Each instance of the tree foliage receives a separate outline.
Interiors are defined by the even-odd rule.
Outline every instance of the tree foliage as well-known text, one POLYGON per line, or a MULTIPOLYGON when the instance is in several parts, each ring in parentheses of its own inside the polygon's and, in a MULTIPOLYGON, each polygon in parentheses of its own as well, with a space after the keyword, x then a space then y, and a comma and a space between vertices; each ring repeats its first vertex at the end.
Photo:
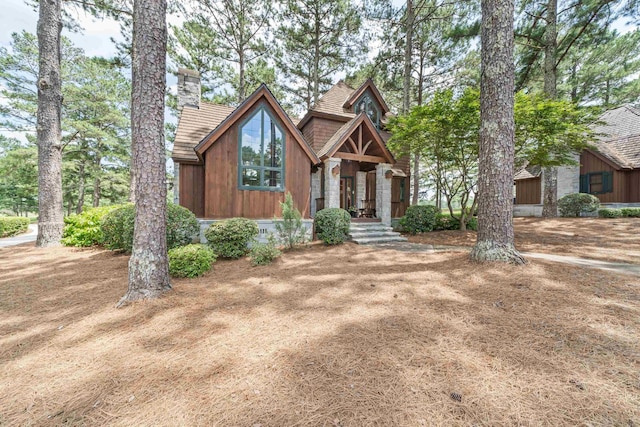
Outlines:
POLYGON ((278 54, 275 61, 283 75, 284 89, 307 110, 317 102, 323 92, 330 87, 336 73, 349 70, 362 58, 367 46, 361 35, 362 20, 357 8, 351 0, 284 0, 278 14, 280 25, 275 32, 278 43, 278 54))

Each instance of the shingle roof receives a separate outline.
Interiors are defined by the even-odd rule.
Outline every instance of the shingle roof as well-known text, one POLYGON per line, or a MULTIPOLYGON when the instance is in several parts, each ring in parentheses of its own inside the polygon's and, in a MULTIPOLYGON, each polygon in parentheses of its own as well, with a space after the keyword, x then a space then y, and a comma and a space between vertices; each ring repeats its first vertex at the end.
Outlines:
POLYGON ((592 128, 596 133, 601 134, 600 139, 602 140, 615 139, 633 135, 640 134, 640 109, 628 104, 607 111, 602 114, 599 119, 600 123, 596 123, 592 128))
POLYGON ((596 145, 597 151, 605 157, 624 168, 640 169, 640 134, 628 136, 620 138, 603 141, 599 141, 596 145))
POLYGON ((201 102, 200 109, 196 108, 185 106, 181 113, 176 133, 172 155, 172 158, 187 161, 197 161, 199 160, 193 148, 226 118, 230 113, 234 111, 233 107, 205 102, 201 102))
POLYGON ((525 179, 536 178, 540 176, 541 172, 541 166, 528 165, 523 167, 518 171, 514 174, 514 180, 521 180, 525 179))
POLYGON ((592 128, 598 135, 598 140, 595 144, 597 151, 606 158, 624 168, 640 168, 640 109, 628 104, 607 111, 600 116, 599 121, 592 128))
POLYGON ((347 84, 341 80, 331 88, 318 100, 317 104, 312 107, 310 111, 331 114, 351 118, 355 117, 357 115, 344 110, 343 105, 356 90, 347 84))

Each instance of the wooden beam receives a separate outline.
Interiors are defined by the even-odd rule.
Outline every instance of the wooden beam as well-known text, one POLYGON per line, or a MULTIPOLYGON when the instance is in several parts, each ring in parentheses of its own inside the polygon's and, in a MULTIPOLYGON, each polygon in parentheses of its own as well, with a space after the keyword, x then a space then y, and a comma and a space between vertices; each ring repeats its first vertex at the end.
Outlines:
POLYGON ((373 141, 374 140, 371 140, 367 142, 364 148, 360 154, 364 154, 363 155, 367 152, 366 151, 370 145, 373 141))
POLYGON ((360 154, 359 150, 355 143, 350 136, 347 141, 351 144, 353 151, 356 154, 360 154))
POLYGON ((342 152, 336 152, 332 157, 340 158, 348 160, 360 161, 364 162, 377 163, 386 163, 389 161, 382 157, 358 154, 354 154, 342 152))
POLYGON ((363 129, 362 122, 359 126, 358 146, 359 148, 358 154, 364 154, 364 152, 362 149, 363 137, 362 132, 363 134, 363 129))

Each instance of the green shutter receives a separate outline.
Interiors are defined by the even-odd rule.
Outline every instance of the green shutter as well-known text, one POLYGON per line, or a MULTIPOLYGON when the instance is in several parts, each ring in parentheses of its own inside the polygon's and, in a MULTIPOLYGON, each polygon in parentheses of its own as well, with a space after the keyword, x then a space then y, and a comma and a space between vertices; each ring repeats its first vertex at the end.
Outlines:
POLYGON ((611 172, 603 172, 603 193, 608 193, 613 192, 613 173, 611 172))
POLYGON ((580 193, 589 193, 588 184, 588 175, 584 174, 586 175, 580 175, 580 179, 579 190, 580 193))

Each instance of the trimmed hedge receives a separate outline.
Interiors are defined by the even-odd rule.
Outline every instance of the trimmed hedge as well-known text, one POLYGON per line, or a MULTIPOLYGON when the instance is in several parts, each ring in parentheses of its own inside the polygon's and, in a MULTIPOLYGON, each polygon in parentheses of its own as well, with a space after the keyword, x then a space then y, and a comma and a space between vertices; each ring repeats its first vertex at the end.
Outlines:
POLYGON ((124 205, 103 206, 105 207, 88 208, 80 214, 71 215, 64 218, 64 228, 62 242, 65 246, 86 247, 102 244, 103 239, 103 235, 100 224, 105 215, 114 210, 122 207, 124 205))
POLYGON ((317 212, 314 219, 315 235, 327 245, 335 245, 343 243, 347 239, 351 220, 351 216, 348 211, 340 208, 326 208, 317 212))
POLYGON ((598 198, 590 194, 582 193, 572 193, 563 197, 558 200, 558 208, 562 217, 579 217, 581 213, 593 212, 597 210, 600 204, 600 202, 598 198))
POLYGON ((619 218, 623 216, 621 209, 615 209, 603 208, 598 211, 598 216, 602 218, 619 218))
POLYGON ((184 277, 191 278, 200 276, 211 269, 212 264, 216 259, 216 255, 210 248, 205 245, 199 244, 191 244, 174 248, 168 251, 169 263, 169 273, 174 277, 184 277))
POLYGON ((236 259, 245 255, 249 250, 248 245, 258 236, 259 232, 258 226, 255 221, 245 218, 233 218, 213 223, 206 229, 204 234, 207 240, 209 245, 216 254, 224 258, 236 259))
POLYGON ((413 235, 419 233, 433 231, 436 225, 440 211, 436 206, 428 205, 414 205, 408 207, 404 216, 399 220, 403 230, 413 235))
MULTIPOLYGON (((135 208, 133 204, 127 204, 106 214, 101 223, 101 229, 103 236, 103 243, 108 249, 115 250, 121 250, 127 252, 131 252, 133 244, 133 238, 135 218, 135 208)), ((194 214, 186 208, 175 204, 169 203, 167 206, 167 219, 166 230, 167 248, 168 250, 191 243, 194 236, 198 235, 199 229, 199 224, 194 214)))
POLYGON ((0 217, 0 237, 9 237, 24 233, 28 230, 30 222, 29 218, 23 217, 0 217))
POLYGON ((640 208, 622 208, 621 211, 623 217, 640 217, 640 208))

